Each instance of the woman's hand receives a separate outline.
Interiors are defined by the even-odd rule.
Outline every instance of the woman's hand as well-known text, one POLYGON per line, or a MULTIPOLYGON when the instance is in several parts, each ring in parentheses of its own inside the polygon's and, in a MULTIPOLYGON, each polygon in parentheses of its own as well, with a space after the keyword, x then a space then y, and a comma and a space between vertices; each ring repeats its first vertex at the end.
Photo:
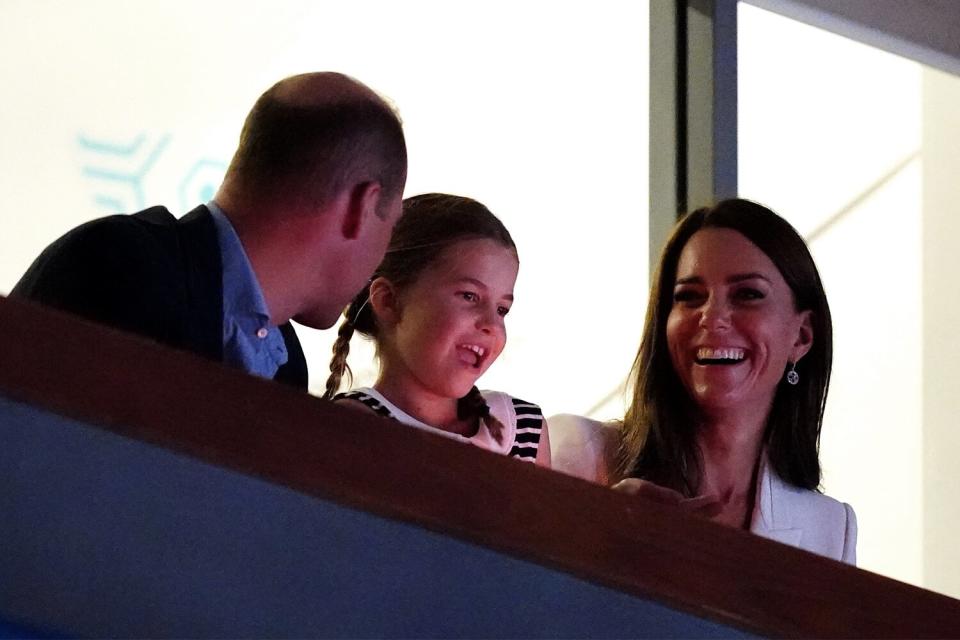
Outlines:
POLYGON ((611 486, 615 490, 640 497, 658 503, 677 507, 689 513, 709 518, 717 516, 722 508, 722 504, 717 496, 712 494, 704 495, 688 498, 676 491, 639 478, 627 478, 611 486))

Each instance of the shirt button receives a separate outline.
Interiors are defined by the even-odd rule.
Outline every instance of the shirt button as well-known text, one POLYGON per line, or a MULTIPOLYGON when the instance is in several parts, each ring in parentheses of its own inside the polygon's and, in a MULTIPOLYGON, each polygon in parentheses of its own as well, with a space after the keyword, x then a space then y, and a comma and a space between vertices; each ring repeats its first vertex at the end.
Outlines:
POLYGON ((256 333, 257 337, 261 339, 265 339, 268 335, 268 329, 264 327, 262 327, 258 329, 256 333))

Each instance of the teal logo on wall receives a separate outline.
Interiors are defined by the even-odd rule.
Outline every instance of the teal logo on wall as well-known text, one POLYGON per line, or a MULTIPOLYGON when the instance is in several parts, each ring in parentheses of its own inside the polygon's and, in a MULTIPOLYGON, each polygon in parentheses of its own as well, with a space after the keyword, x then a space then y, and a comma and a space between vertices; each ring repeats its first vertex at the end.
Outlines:
POLYGON ((185 211, 201 203, 205 203, 213 199, 226 170, 226 164, 218 160, 202 159, 195 162, 189 169, 179 185, 178 194, 180 201, 181 209, 185 211))
MULTIPOLYGON (((130 141, 107 140, 81 134, 76 138, 83 157, 81 171, 91 184, 93 202, 105 213, 117 213, 134 211, 156 204, 174 205, 161 199, 148 201, 147 185, 168 148, 172 139, 171 133, 152 137, 143 132, 130 141)), ((179 206, 184 211, 212 199, 225 173, 226 165, 223 161, 209 158, 201 158, 190 163, 174 173, 181 176, 176 182, 175 188, 179 206)))

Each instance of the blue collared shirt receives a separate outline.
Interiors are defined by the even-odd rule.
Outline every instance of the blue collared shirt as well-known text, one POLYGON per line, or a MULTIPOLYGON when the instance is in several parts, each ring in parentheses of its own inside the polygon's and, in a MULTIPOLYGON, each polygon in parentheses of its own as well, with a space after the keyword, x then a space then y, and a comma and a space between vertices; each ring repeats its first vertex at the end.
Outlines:
POLYGON ((282 335, 278 328, 270 323, 269 312, 261 289, 245 251, 230 221, 217 204, 211 201, 207 204, 214 221, 221 253, 223 300, 223 359, 226 364, 265 378, 272 379, 280 366, 287 362, 288 354, 282 335))

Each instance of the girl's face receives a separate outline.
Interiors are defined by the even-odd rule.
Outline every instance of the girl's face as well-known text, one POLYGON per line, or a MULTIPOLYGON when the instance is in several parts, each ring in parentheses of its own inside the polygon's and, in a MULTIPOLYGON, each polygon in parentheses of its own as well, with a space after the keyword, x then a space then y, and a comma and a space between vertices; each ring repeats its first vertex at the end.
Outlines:
POLYGON ((783 378, 788 362, 795 362, 807 352, 813 339, 809 312, 796 312, 791 290, 770 258, 738 231, 721 228, 708 228, 695 232, 681 252, 673 295, 674 302, 668 317, 666 331, 668 347, 675 370, 690 396, 705 413, 734 409, 762 415, 769 411, 777 386, 783 378))
POLYGON ((450 246, 405 290, 399 293, 399 314, 390 339, 393 353, 389 365, 421 391, 447 398, 462 398, 502 352, 506 341, 505 317, 513 302, 513 292, 519 266, 515 251, 489 239, 471 239, 457 242, 450 246))

